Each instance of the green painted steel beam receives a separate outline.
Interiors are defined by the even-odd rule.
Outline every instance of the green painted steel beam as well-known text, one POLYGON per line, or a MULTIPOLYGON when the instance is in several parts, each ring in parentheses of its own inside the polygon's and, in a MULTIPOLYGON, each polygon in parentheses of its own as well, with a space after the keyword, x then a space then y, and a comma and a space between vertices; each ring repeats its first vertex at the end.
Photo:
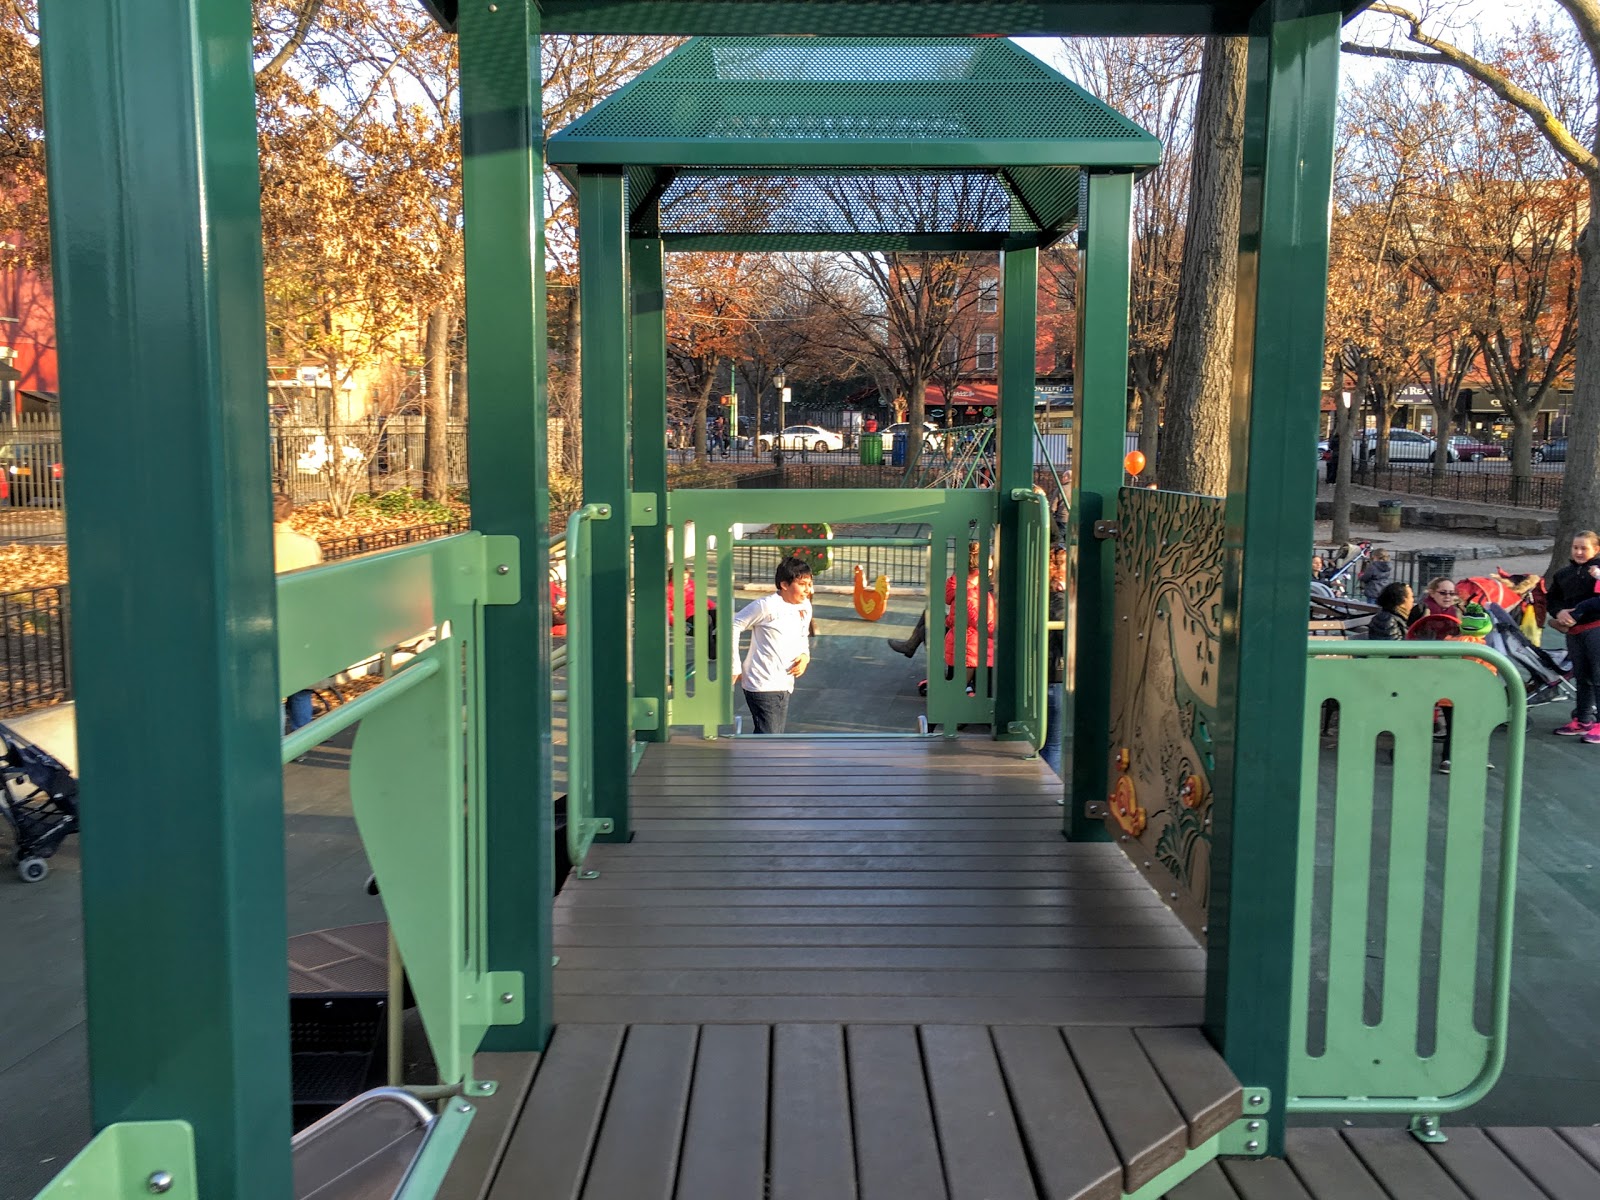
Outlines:
MULTIPOLYGON (((643 607, 635 611, 633 631, 635 689, 643 696, 664 700, 668 687, 667 633, 665 604, 652 598, 663 596, 667 574, 666 531, 667 469, 666 430, 666 344, 662 244, 659 239, 634 239, 628 256, 632 291, 632 489, 652 507, 650 514, 639 514, 633 545, 634 579, 640 581, 643 607)), ((653 729, 635 731, 641 741, 666 741, 670 732, 665 722, 657 720, 653 729)))
POLYGON ((485 801, 488 965, 495 971, 521 972, 525 990, 522 1024, 491 1029, 482 1046, 493 1051, 542 1049, 551 1025, 552 796, 549 675, 550 649, 547 579, 548 455, 538 7, 533 0, 501 0, 493 5, 471 5, 460 21, 468 372, 472 397, 468 464, 474 527, 488 534, 516 537, 523 588, 518 603, 494 607, 484 614, 485 665, 481 687, 484 739, 480 754, 485 801))
MULTIPOLYGON (((581 359, 583 432, 582 451, 584 502, 610 505, 614 513, 627 514, 631 511, 629 361, 630 301, 623 174, 586 172, 579 180, 579 261, 581 317, 584 332, 581 359)), ((591 619, 598 634, 618 639, 625 652, 596 654, 591 662, 569 659, 568 672, 589 671, 593 687, 594 733, 589 745, 597 818, 612 820, 612 831, 601 839, 628 841, 632 734, 631 608, 633 594, 628 520, 603 521, 591 531, 593 596, 591 619)))
POLYGON ((262 384, 266 350, 250 11, 233 0, 151 0, 133 12, 118 0, 45 0, 42 41, 68 504, 80 784, 86 815, 82 837, 84 949, 92 1120, 99 1130, 124 1121, 187 1119, 193 1126, 204 1195, 290 1194, 285 890, 267 414, 262 384), (164 745, 180 752, 182 786, 162 771, 129 770, 164 745), (181 461, 155 485, 138 473, 181 461))
MULTIPOLYGON (((841 36, 914 37, 932 28, 951 35, 1047 36, 1059 34, 1122 36, 1245 34, 1254 0, 939 0, 917 3, 907 0, 543 0, 546 24, 551 33, 683 35, 810 34, 822 31, 841 36)), ((1342 0, 1343 11, 1351 14, 1370 0, 1342 0)), ((456 0, 425 0, 454 14, 456 0)))
POLYGON ((998 252, 1013 248, 1043 248, 1058 242, 1070 226, 1069 222, 1063 228, 1032 233, 1015 232, 975 233, 950 232, 932 233, 876 233, 860 232, 815 234, 809 233, 662 233, 662 240, 668 253, 729 251, 819 253, 845 250, 891 252, 998 252))
POLYGON ((996 629, 995 732, 1001 736, 1022 713, 1017 689, 1034 658, 1023 618, 1024 606, 1042 604, 1045 597, 1026 595, 1024 591, 1032 572, 1030 561, 1023 555, 1019 507, 1011 492, 1032 487, 1034 454, 1034 392, 1036 376, 1038 253, 1032 249, 1008 251, 1002 260, 999 396, 996 487, 1000 575, 996 629))
POLYGON ((1291 980, 1295 934, 1293 905, 1300 796, 1283 782, 1301 778, 1300 722, 1305 702, 1305 566, 1313 536, 1315 478, 1303 466, 1313 458, 1322 373, 1328 226, 1339 59, 1340 15, 1299 16, 1307 6, 1297 0, 1272 0, 1270 16, 1250 39, 1224 582, 1224 621, 1219 683, 1225 725, 1218 731, 1206 1024, 1236 1074, 1270 1089, 1275 1100, 1269 1153, 1281 1153, 1289 1055, 1291 980))
POLYGON ((1087 220, 1079 271, 1077 406, 1072 445, 1071 547, 1069 553, 1067 710, 1064 714, 1063 778, 1070 781, 1065 817, 1067 836, 1076 839, 1102 839, 1109 836, 1100 820, 1087 816, 1086 805, 1104 802, 1108 791, 1115 541, 1096 537, 1095 522, 1115 520, 1122 481, 1128 381, 1128 323, 1130 292, 1132 175, 1110 174, 1087 177, 1087 220))
POLYGON ((200 1200, 193 1130, 187 1121, 120 1122, 103 1128, 38 1195, 35 1200, 147 1200, 152 1195, 163 1195, 172 1200, 200 1200))

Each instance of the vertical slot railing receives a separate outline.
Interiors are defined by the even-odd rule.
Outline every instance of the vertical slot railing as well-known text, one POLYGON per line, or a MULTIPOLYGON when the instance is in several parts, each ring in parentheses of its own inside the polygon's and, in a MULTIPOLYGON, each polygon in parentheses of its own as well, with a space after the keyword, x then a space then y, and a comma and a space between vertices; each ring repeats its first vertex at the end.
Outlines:
POLYGON ((1436 1114, 1460 1110, 1486 1095, 1504 1065, 1510 988, 1511 939, 1527 704, 1521 675, 1509 660, 1480 643, 1312 643, 1308 668, 1296 895, 1288 1106, 1292 1111, 1413 1113, 1415 1128, 1427 1129, 1436 1114), (1435 773, 1435 713, 1446 706, 1450 715, 1450 773, 1435 773), (1324 713, 1337 710, 1337 745, 1324 751, 1324 713), (1496 771, 1490 769, 1492 734, 1506 729, 1496 771), (1381 943, 1381 977, 1368 961, 1381 943))
POLYGON ((1017 574, 1023 592, 1015 609, 1020 623, 1018 646, 1020 660, 1016 677, 1015 718, 1011 723, 1009 732, 1024 733, 1035 750, 1042 748, 1045 736, 1048 683, 1049 518, 1042 494, 1032 489, 1015 489, 1011 498, 1019 503, 1018 541, 1021 560, 1017 574))
POLYGON ((612 831, 613 821, 595 817, 593 727, 594 689, 593 680, 594 632, 592 612, 593 568, 591 549, 592 522, 611 519, 611 506, 592 503, 583 505, 569 517, 566 533, 568 793, 566 834, 569 856, 580 877, 593 877, 582 867, 596 835, 612 831))

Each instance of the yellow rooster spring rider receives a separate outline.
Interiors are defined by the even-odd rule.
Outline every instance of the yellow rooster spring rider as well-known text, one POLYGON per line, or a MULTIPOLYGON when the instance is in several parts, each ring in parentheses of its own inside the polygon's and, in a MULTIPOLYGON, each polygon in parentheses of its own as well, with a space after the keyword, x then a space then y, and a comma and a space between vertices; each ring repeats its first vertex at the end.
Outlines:
POLYGON ((864 620, 878 621, 887 610, 889 587, 887 576, 880 574, 871 590, 867 589, 864 569, 859 563, 854 566, 854 605, 857 612, 864 620))

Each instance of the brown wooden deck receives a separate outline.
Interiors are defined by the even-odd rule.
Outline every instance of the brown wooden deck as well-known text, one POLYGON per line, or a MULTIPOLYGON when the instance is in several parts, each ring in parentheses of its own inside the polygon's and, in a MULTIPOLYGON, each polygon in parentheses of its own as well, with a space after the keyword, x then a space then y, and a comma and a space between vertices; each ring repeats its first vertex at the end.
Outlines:
MULTIPOLYGON (((557 901, 556 1031, 544 1055, 480 1055, 477 1076, 502 1082, 476 1119, 443 1197, 501 1200, 1113 1200, 1146 1184, 1241 1115, 1240 1086, 1198 1030, 1204 954, 1115 845, 1064 842, 1056 777, 1015 746, 974 739, 880 741, 692 740, 651 747, 635 777, 635 841, 594 848, 595 880, 570 880, 557 901)), ((1455 1131, 1448 1146, 1423 1148, 1402 1132, 1297 1130, 1288 1160, 1215 1163, 1170 1193, 1171 1200, 1509 1200, 1600 1197, 1600 1131, 1455 1131)))
POLYGON ((635 838, 631 844, 596 845, 589 860, 600 878, 569 881, 556 903, 556 1022, 849 1022, 1019 1024, 1193 1025, 1200 1021, 1204 953, 1115 845, 1064 841, 1059 780, 1015 744, 978 739, 682 740, 649 748, 634 779, 635 838))

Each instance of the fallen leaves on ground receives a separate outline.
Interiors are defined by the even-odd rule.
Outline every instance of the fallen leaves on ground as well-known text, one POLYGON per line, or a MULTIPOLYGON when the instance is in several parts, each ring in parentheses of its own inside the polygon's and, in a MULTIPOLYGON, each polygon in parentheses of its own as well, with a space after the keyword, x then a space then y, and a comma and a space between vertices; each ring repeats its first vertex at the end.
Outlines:
POLYGON ((49 545, 20 545, 0 546, 0 592, 15 592, 62 584, 67 581, 67 563, 66 546, 57 544, 49 545))

